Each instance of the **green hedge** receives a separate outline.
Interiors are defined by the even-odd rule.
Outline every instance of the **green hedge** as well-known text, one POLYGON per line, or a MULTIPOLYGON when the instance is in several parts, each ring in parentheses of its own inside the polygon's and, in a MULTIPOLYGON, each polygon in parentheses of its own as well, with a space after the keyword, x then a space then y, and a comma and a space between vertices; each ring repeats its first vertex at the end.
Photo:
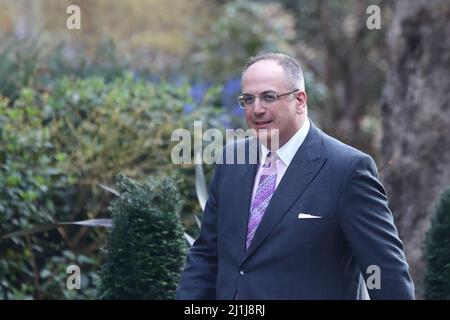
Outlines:
MULTIPOLYGON (((150 175, 161 176, 176 173, 185 178, 178 187, 185 204, 181 211, 185 219, 189 213, 200 212, 195 196, 193 167, 189 165, 181 166, 172 164, 170 157, 171 149, 176 142, 170 143, 171 132, 176 128, 192 128, 193 120, 203 120, 207 128, 218 114, 214 92, 210 92, 199 106, 194 104, 190 96, 188 86, 176 86, 163 82, 156 84, 147 83, 126 76, 107 83, 100 78, 73 79, 66 78, 56 81, 46 90, 23 88, 15 101, 0 97, 0 234, 28 228, 34 225, 57 221, 71 221, 92 218, 111 217, 107 209, 112 196, 97 186, 101 183, 107 185, 113 184, 116 174, 122 172, 133 179, 142 180, 150 175), (194 105, 193 112, 185 113, 183 107, 188 104, 194 105)), ((70 227, 31 236, 0 240, 0 294, 5 298, 46 298, 50 299, 95 297, 98 285, 97 276, 100 262, 100 249, 106 241, 105 231, 101 229, 88 229, 84 227, 70 227), (66 290, 66 267, 71 264, 79 264, 82 274, 82 289, 73 291, 66 290)), ((186 219, 187 227, 194 225, 193 219, 186 219)))
POLYGON ((435 215, 432 220, 431 228, 427 234, 425 242, 425 258, 426 262, 425 281, 425 295, 426 299, 450 299, 450 187, 445 189, 440 198, 435 215))

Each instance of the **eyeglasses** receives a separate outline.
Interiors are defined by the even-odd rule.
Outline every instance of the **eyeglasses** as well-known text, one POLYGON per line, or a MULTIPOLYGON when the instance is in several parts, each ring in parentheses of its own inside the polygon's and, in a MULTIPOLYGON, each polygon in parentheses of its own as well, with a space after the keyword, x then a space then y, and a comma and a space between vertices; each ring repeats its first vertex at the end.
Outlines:
POLYGON ((249 94, 244 94, 239 96, 238 99, 239 104, 241 108, 245 109, 254 104, 256 100, 256 97, 259 97, 261 103, 265 106, 269 105, 275 102, 284 96, 287 96, 300 90, 301 89, 296 89, 294 90, 286 93, 280 94, 277 93, 272 91, 267 91, 257 95, 249 94))

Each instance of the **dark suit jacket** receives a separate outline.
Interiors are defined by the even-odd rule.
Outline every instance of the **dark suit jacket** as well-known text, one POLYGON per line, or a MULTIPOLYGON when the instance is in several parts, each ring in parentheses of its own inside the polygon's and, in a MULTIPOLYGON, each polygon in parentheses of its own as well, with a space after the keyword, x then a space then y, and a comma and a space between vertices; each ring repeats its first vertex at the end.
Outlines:
POLYGON ((385 192, 379 181, 376 166, 371 157, 326 135, 312 124, 305 140, 297 152, 276 190, 248 250, 244 247, 252 192, 257 165, 245 164, 228 164, 216 165, 203 218, 200 236, 190 250, 177 292, 177 299, 234 299, 236 294, 239 299, 360 299, 365 280, 374 285, 373 271, 367 268, 372 265, 379 266, 380 287, 368 290, 371 299, 414 299, 414 289, 400 240, 389 209, 385 192), (298 219, 299 212, 322 217, 319 219, 298 219))

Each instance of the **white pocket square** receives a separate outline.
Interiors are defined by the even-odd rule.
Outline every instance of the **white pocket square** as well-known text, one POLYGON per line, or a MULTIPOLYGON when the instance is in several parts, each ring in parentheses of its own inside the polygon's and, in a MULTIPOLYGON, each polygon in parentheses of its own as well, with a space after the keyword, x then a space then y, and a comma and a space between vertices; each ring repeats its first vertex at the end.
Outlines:
POLYGON ((298 215, 298 219, 312 219, 310 218, 314 219, 321 218, 323 217, 317 216, 316 216, 308 214, 303 213, 299 213, 298 215))

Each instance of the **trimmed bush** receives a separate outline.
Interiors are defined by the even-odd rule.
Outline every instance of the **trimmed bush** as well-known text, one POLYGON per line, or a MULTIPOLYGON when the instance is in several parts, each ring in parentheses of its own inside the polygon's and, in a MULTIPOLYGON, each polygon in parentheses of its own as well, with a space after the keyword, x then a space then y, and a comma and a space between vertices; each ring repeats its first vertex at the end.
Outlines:
POLYGON ((450 188, 447 188, 442 194, 435 215, 432 220, 431 228, 427 234, 425 242, 425 258, 427 265, 425 276, 425 295, 426 299, 450 299, 450 188))
POLYGON ((142 184, 120 175, 118 183, 121 197, 113 202, 112 207, 113 226, 108 241, 105 263, 101 273, 100 297, 104 299, 173 299, 181 270, 184 260, 186 243, 183 237, 183 229, 178 215, 181 207, 179 194, 174 179, 170 178, 159 179, 155 177, 150 178, 142 184))

